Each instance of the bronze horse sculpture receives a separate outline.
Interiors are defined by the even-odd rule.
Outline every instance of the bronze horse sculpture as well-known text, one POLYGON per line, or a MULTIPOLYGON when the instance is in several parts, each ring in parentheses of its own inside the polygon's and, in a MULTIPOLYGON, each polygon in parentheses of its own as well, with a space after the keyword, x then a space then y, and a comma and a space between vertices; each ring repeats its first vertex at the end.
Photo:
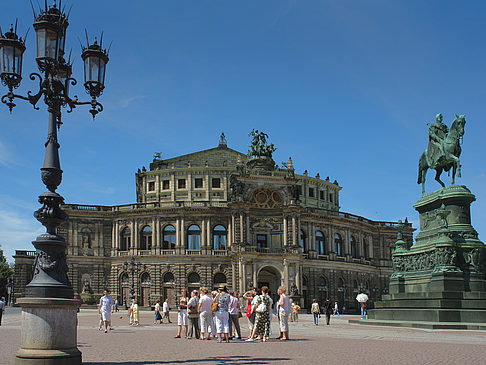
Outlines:
MULTIPOLYGON (((425 194, 425 186, 426 174, 428 169, 434 169, 436 172, 435 180, 443 187, 446 185, 440 180, 441 171, 449 171, 452 167, 452 185, 455 185, 455 176, 461 177, 461 170, 460 160, 461 148, 460 143, 464 133, 464 126, 466 122, 464 115, 456 116, 449 130, 445 135, 443 139, 441 148, 438 149, 438 158, 434 161, 431 157, 431 147, 430 142, 427 149, 422 154, 419 160, 418 177, 417 183, 422 185, 422 194, 425 194)), ((442 119, 441 114, 439 124, 442 119)))

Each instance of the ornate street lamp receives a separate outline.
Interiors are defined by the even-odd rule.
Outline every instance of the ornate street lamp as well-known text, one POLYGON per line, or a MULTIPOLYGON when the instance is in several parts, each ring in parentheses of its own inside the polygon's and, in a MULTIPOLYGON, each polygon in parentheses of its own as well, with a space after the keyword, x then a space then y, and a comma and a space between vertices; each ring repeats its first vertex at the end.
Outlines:
POLYGON ((126 262, 126 260, 123 264, 123 267, 125 271, 130 271, 131 275, 131 286, 130 291, 131 297, 130 295, 130 300, 135 299, 134 277, 135 272, 138 272, 140 265, 140 263, 135 264, 135 260, 134 256, 131 256, 130 261, 131 262, 126 262))
POLYGON ((69 84, 76 85, 76 80, 71 77, 72 69, 70 58, 65 60, 65 46, 68 17, 59 3, 59 9, 55 3, 50 7, 45 0, 45 9, 41 9, 38 15, 34 9, 37 54, 36 60, 40 73, 31 73, 30 79, 39 81, 39 90, 35 95, 28 91, 27 96, 15 94, 13 90, 18 88, 22 79, 22 60, 26 42, 17 36, 17 24, 4 34, 0 31, 0 78, 9 91, 0 98, 11 112, 16 105, 13 99, 21 99, 30 102, 37 111, 37 104, 42 97, 49 113, 48 135, 44 163, 41 169, 41 177, 48 190, 38 197, 42 207, 33 214, 45 227, 47 232, 39 236, 33 243, 36 249, 33 280, 26 286, 25 297, 18 300, 23 309, 22 322, 22 344, 16 359, 16 363, 60 363, 81 364, 81 352, 77 349, 76 330, 76 314, 81 302, 73 299, 74 292, 67 275, 68 267, 66 261, 66 240, 57 233, 57 228, 68 216, 60 209, 65 199, 55 191, 62 181, 62 173, 59 160, 57 132, 61 124, 61 107, 68 108, 68 114, 78 105, 90 105, 93 118, 104 109, 96 100, 103 92, 106 66, 109 52, 96 42, 83 48, 82 57, 85 64, 85 88, 91 97, 90 101, 80 102, 76 96, 69 97, 69 84))

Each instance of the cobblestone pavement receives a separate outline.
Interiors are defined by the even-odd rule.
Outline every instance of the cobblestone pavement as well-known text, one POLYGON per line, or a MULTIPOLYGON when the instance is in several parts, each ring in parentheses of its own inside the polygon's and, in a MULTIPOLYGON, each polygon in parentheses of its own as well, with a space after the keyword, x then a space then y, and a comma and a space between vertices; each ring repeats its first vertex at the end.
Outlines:
MULTIPOLYGON (((248 343, 243 341, 233 341, 228 344, 209 341, 174 339, 176 324, 153 325, 153 312, 141 312, 141 325, 136 327, 129 326, 126 310, 112 315, 112 319, 114 330, 106 334, 98 329, 98 315, 96 310, 82 309, 78 316, 78 347, 82 351, 84 364, 254 364, 314 364, 318 363, 339 364, 466 364, 486 364, 486 331, 437 331, 369 326, 349 325, 346 320, 359 316, 340 316, 332 317, 330 326, 325 326, 322 316, 320 326, 315 326, 310 315, 301 315, 299 323, 290 323, 291 341, 284 342, 273 339, 269 342, 248 343)), ((7 312, 0 327, 0 364, 13 364, 14 356, 20 345, 20 315, 18 311, 7 312)), ((248 334, 246 319, 242 318, 241 322, 244 336, 248 334)), ((272 326, 275 338, 278 330, 277 322, 273 321, 272 326)), ((171 313, 172 320, 176 321, 176 314, 171 313)))

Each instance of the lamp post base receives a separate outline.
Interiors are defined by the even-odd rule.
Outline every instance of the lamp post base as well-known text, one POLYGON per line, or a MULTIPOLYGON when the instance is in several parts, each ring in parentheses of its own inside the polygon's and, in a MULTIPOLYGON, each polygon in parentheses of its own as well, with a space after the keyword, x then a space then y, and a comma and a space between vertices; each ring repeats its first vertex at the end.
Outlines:
POLYGON ((36 298, 26 297, 18 300, 17 302, 22 308, 21 343, 21 347, 16 355, 15 362, 16 365, 34 364, 45 365, 76 365, 82 363, 82 354, 77 348, 77 310, 81 304, 80 300, 73 299, 51 298, 36 298))

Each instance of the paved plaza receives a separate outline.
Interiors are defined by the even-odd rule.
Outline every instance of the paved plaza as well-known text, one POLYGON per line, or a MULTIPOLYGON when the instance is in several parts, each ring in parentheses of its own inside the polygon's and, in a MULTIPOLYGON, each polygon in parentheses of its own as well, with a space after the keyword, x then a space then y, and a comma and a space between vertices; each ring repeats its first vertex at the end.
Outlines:
MULTIPOLYGON (((486 331, 437 331, 352 325, 346 322, 359 316, 347 316, 332 317, 330 327, 323 324, 315 326, 310 315, 301 315, 298 323, 291 323, 291 341, 284 342, 273 339, 269 342, 249 343, 242 341, 233 341, 228 344, 209 341, 174 339, 176 324, 153 325, 153 312, 141 312, 141 325, 137 327, 128 326, 127 310, 114 314, 112 318, 114 330, 106 334, 98 329, 98 315, 96 310, 82 309, 78 316, 78 347, 82 351, 84 363, 89 364, 287 364, 314 364, 318 363, 343 364, 486 364, 486 331)), ((20 345, 20 309, 8 309, 0 328, 0 364, 12 364, 14 356, 20 345)), ((243 334, 248 335, 245 318, 241 320, 244 330, 243 334)), ((275 320, 272 324, 274 336, 278 329, 275 320)), ((175 313, 171 313, 172 321, 176 320, 175 313)))

